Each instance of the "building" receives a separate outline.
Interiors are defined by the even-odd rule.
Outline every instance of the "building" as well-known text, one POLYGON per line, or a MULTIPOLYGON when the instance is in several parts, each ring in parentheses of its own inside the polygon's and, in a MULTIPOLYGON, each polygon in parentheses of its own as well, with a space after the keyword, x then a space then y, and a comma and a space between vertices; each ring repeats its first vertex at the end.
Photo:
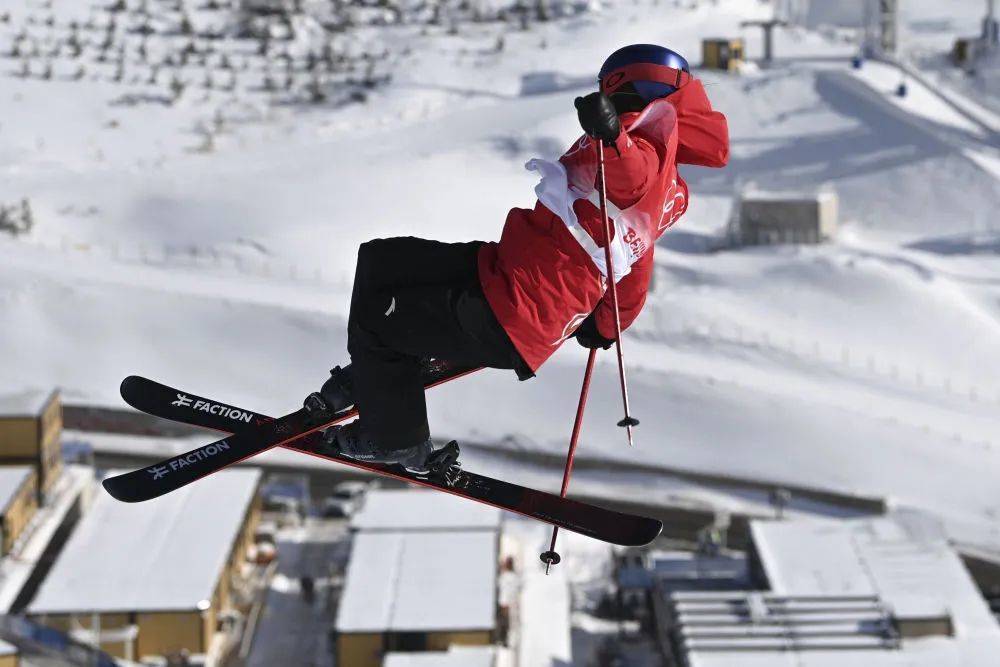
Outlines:
POLYGON ((836 193, 829 191, 808 194, 777 192, 766 192, 754 189, 741 193, 738 203, 736 227, 733 232, 734 240, 740 245, 801 244, 816 244, 829 237, 836 231, 838 220, 838 199, 836 193))
POLYGON ((996 664, 1000 648, 1000 627, 961 561, 934 520, 916 512, 898 512, 887 516, 845 520, 803 518, 786 521, 753 521, 750 562, 761 591, 681 592, 670 594, 671 615, 665 622, 677 663, 685 667, 827 667, 831 665, 864 665, 868 667, 936 667, 940 665, 979 667, 996 664))
POLYGON ((743 590, 751 586, 747 560, 741 552, 722 552, 710 554, 688 551, 652 550, 647 552, 637 551, 625 551, 616 561, 617 600, 619 607, 633 618, 643 621, 653 615, 662 614, 661 603, 671 593, 677 591, 743 590))
POLYGON ((453 496, 445 493, 412 489, 400 490, 374 489, 365 495, 363 507, 351 518, 350 528, 355 531, 369 532, 444 531, 480 531, 495 532, 499 530, 501 514, 500 510, 453 496))
POLYGON ((0 557, 10 554, 18 540, 22 535, 37 510, 37 476, 34 468, 27 466, 0 466, 0 557))
POLYGON ((0 639, 0 667, 20 667, 20 662, 17 649, 14 645, 0 639))
POLYGON ((97 645, 114 656, 136 661, 149 656, 165 656, 185 650, 193 654, 207 654, 206 665, 217 664, 227 647, 227 618, 248 608, 248 593, 243 587, 246 552, 252 543, 260 512, 259 488, 261 475, 257 469, 223 470, 181 490, 142 504, 124 504, 102 493, 81 520, 26 612, 36 621, 69 634, 76 639, 97 645))
POLYGON ((61 449, 62 409, 58 392, 27 391, 13 394, 0 395, 0 465, 28 465, 36 468, 38 503, 42 503, 45 495, 58 480, 62 463, 61 449))
POLYGON ((476 647, 456 646, 445 652, 435 651, 403 653, 389 653, 385 656, 381 667, 495 667, 497 663, 496 650, 492 647, 476 647))
POLYGON ((377 490, 367 493, 364 505, 351 521, 354 534, 344 588, 336 619, 337 663, 357 667, 380 667, 384 656, 391 652, 444 652, 455 646, 488 646, 496 634, 500 510, 476 504, 442 493, 416 490, 377 490))
POLYGON ((738 38, 728 39, 720 39, 714 38, 702 40, 702 68, 727 71, 735 71, 742 65, 745 55, 745 49, 743 40, 738 38))

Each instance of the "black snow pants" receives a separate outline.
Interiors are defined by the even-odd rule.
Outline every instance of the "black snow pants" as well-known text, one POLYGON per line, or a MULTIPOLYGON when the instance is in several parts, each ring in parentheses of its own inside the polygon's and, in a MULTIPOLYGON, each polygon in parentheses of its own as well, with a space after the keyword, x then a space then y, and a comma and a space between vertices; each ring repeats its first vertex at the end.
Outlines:
POLYGON ((479 284, 477 257, 481 242, 445 243, 409 237, 372 240, 360 245, 348 325, 348 348, 351 358, 353 395, 365 428, 382 448, 392 450, 414 446, 430 437, 421 372, 421 359, 430 357, 458 364, 516 370, 523 380, 532 374, 492 312, 479 284))

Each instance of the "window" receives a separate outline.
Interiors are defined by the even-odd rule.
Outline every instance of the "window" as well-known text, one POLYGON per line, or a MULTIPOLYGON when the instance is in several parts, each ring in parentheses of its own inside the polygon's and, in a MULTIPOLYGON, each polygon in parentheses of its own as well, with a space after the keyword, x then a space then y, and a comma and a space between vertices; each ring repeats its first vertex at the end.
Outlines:
POLYGON ((423 651, 427 650, 428 639, 426 633, 418 632, 403 632, 401 633, 394 633, 388 637, 389 650, 402 652, 409 651, 423 651))

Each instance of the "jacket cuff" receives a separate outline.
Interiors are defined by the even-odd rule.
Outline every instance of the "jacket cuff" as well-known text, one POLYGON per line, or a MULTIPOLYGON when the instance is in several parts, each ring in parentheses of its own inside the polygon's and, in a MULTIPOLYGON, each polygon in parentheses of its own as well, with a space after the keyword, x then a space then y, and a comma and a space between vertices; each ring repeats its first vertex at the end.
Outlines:
POLYGON ((614 150, 609 153, 606 150, 605 159, 616 159, 624 155, 626 151, 632 148, 634 144, 623 125, 620 130, 619 134, 614 143, 614 150))

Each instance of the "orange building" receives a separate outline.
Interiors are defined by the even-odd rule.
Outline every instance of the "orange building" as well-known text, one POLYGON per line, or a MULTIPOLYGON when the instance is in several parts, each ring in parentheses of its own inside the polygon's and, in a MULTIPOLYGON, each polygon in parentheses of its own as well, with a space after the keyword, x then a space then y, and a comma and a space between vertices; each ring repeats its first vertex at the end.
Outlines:
POLYGON ((260 516, 260 470, 243 468, 221 471, 182 490, 145 503, 126 505, 101 492, 74 532, 26 612, 36 621, 67 633, 81 642, 96 643, 110 655, 136 661, 147 657, 166 656, 184 651, 210 656, 206 664, 218 664, 229 643, 226 617, 233 611, 244 613, 250 608, 245 576, 247 556, 260 516))
POLYGON ((36 470, 38 502, 42 502, 45 495, 58 480, 62 464, 61 446, 62 408, 58 392, 26 391, 12 394, 0 394, 0 465, 30 465, 36 470))

